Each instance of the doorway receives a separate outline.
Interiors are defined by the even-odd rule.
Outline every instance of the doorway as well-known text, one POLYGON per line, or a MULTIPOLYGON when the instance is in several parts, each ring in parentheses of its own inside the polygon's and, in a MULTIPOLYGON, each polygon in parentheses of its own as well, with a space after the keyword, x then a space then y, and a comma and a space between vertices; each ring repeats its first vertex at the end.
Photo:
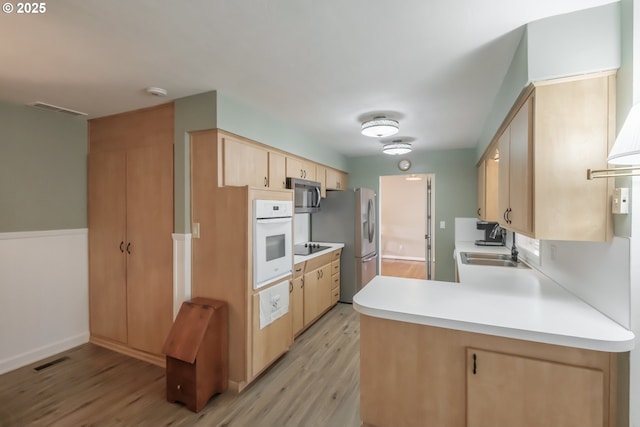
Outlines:
POLYGON ((434 174, 412 174, 402 175, 380 176, 380 202, 380 275, 387 276, 426 279, 431 280, 435 278, 435 251, 433 215, 434 209, 434 174))

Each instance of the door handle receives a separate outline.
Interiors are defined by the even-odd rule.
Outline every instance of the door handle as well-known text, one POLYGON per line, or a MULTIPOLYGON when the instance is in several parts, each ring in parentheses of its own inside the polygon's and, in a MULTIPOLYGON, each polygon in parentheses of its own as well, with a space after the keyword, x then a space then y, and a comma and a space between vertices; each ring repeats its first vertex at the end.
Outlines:
POLYGON ((130 250, 131 244, 132 243, 128 242, 126 248, 127 253, 130 254, 131 254, 130 250))
POLYGON ((264 179, 264 187, 268 187, 268 180, 266 176, 264 179))
POLYGON ((122 254, 123 252, 124 254, 124 247, 123 249, 124 241, 121 241, 119 247, 119 248, 122 254))
POLYGON ((376 259, 376 255, 373 256, 365 259, 364 258, 363 262, 370 262, 376 259))

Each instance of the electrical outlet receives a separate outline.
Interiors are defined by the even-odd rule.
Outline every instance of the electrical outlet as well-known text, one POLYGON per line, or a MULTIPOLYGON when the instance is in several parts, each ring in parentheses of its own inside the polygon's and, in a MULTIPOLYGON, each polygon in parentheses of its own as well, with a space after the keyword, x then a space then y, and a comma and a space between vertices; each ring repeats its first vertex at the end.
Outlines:
POLYGON ((200 223, 192 223, 192 238, 196 239, 200 238, 200 223))

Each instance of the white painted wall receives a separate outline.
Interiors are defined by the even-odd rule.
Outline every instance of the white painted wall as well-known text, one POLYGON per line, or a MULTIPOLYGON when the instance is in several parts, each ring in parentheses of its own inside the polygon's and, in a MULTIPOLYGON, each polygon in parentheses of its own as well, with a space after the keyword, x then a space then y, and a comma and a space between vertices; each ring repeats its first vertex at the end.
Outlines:
POLYGON ((0 374, 87 342, 89 337, 88 293, 88 236, 86 228, 70 230, 0 233, 0 374))

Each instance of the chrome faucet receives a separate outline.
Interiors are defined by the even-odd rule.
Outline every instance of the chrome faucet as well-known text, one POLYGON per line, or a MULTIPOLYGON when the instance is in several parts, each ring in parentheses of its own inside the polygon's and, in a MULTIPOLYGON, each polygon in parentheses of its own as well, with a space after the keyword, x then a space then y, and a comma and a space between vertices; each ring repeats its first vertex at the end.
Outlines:
POLYGON ((516 246, 516 234, 517 233, 513 232, 512 238, 511 257, 512 261, 517 262, 515 263, 519 262, 518 259, 518 253, 519 253, 516 246))
POLYGON ((498 233, 502 229, 500 225, 496 223, 492 229, 489 235, 489 236, 491 239, 495 239, 498 233))

